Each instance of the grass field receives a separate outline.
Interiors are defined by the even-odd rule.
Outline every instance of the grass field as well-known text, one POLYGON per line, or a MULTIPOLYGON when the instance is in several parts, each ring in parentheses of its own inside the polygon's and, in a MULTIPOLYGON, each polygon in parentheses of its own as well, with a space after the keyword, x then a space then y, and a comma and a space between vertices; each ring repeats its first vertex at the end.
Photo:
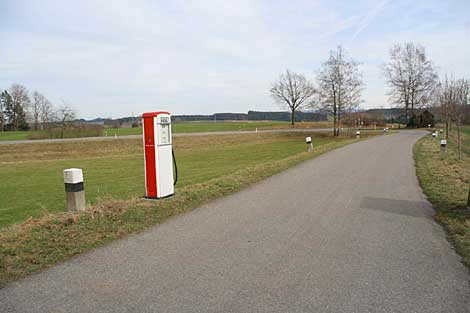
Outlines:
MULTIPOLYGON (((118 141, 73 142, 6 146, 0 146, 0 176, 2 180, 0 187, 0 227, 25 220, 30 217, 37 217, 47 213, 63 211, 64 199, 62 171, 66 168, 77 167, 84 169, 87 200, 92 204, 109 198, 118 199, 141 196, 143 192, 143 156, 141 139, 127 139, 118 141)), ((252 135, 200 138, 196 141, 182 138, 175 138, 175 149, 180 173, 178 187, 199 183, 234 172, 238 169, 260 163, 284 159, 305 150, 304 134, 252 135)), ((328 141, 328 137, 316 137, 316 145, 320 145, 328 141)))
POLYGON ((348 137, 333 138, 326 134, 313 135, 314 152, 305 152, 305 135, 294 133, 277 134, 254 134, 201 137, 196 140, 175 137, 175 150, 180 175, 174 196, 160 201, 143 201, 143 158, 140 140, 76 142, 19 145, 0 147, 0 176, 2 180, 0 187, 0 213, 1 219, 0 238, 0 287, 7 282, 40 270, 111 241, 145 229, 179 213, 185 212, 212 199, 229 194, 315 156, 356 141, 348 137), (62 170, 71 166, 84 168, 86 196, 91 204, 86 212, 78 214, 64 212, 65 203, 62 170))
MULTIPOLYGON (((173 133, 185 133, 202 132, 225 131, 235 131, 263 129, 289 128, 290 124, 288 122, 274 121, 247 122, 231 121, 225 122, 190 122, 172 123, 172 129, 173 133)), ((117 136, 142 134, 142 129, 140 128, 132 128, 128 129, 122 128, 111 128, 107 129, 108 135, 114 135, 116 132, 117 136)), ((298 128, 302 125, 315 125, 312 123, 299 123, 298 128)))
POLYGON ((5 132, 0 132, 0 141, 17 140, 24 140, 28 139, 28 135, 31 133, 28 131, 3 131, 5 132))
MULTIPOLYGON (((274 121, 261 121, 235 122, 227 121, 225 122, 194 122, 172 123, 172 129, 173 133, 185 133, 204 132, 227 131, 246 131, 251 130, 284 129, 291 128, 290 122, 274 121)), ((114 136, 115 133, 118 136, 142 134, 142 128, 133 128, 129 129, 121 128, 111 128, 106 129, 108 136, 114 136)), ((327 128, 332 127, 332 123, 324 121, 326 122, 298 122, 295 124, 295 128, 327 128)))
MULTIPOLYGON (((291 128, 290 122, 274 121, 225 121, 223 122, 180 122, 172 124, 173 129, 173 133, 211 132, 216 131, 233 131, 273 129, 291 128)), ((25 140, 34 137, 42 137, 35 135, 39 132, 29 131, 11 131, 7 132, 0 132, 0 141, 15 140, 25 140)), ((138 127, 139 128, 106 128, 103 132, 103 136, 113 136, 140 135, 142 132, 142 128, 138 127)), ((295 128, 326 128, 331 127, 331 122, 297 122, 295 128)))
POLYGON ((439 145, 439 140, 433 139, 429 136, 420 140, 415 146, 414 151, 417 169, 417 173, 422 187, 429 200, 433 205, 437 213, 436 217, 439 222, 443 224, 447 231, 458 252, 463 256, 464 263, 470 266, 470 210, 466 208, 466 203, 468 195, 470 183, 470 127, 468 126, 463 128, 462 160, 458 161, 457 146, 457 135, 454 129, 449 138, 447 150, 445 153, 441 153, 439 145))

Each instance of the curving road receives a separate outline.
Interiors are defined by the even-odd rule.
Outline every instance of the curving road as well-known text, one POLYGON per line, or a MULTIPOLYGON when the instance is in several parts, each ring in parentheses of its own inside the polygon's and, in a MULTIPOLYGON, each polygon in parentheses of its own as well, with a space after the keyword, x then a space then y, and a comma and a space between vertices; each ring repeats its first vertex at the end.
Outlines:
POLYGON ((417 181, 412 156, 412 146, 425 132, 409 131, 395 135, 378 137, 350 145, 323 155, 270 178, 234 195, 220 199, 169 221, 142 234, 132 236, 10 285, 0 291, 0 312, 321 312, 423 312, 470 313, 470 275, 446 239, 444 231, 433 219, 433 211, 423 195, 417 181))

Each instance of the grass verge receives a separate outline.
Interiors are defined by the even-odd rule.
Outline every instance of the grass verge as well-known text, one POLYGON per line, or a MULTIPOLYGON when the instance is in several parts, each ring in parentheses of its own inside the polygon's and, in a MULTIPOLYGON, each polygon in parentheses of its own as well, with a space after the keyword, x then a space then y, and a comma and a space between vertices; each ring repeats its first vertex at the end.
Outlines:
MULTIPOLYGON (((417 175, 424 192, 432 204, 436 211, 436 218, 445 228, 451 241, 454 245, 457 251, 463 258, 463 262, 470 267, 470 210, 466 208, 466 203, 468 195, 470 182, 470 156, 467 149, 463 149, 462 160, 458 160, 456 135, 453 131, 449 139, 447 149, 445 153, 441 153, 438 139, 433 139, 429 136, 425 137, 418 141, 414 147, 414 155, 416 163, 417 175)), ((469 142, 470 134, 464 134, 463 143, 469 142)))
MULTIPOLYGON (((260 158, 256 162, 237 163, 237 168, 230 168, 226 171, 221 171, 216 175, 197 179, 193 177, 188 179, 187 183, 178 186, 175 196, 154 202, 145 201, 135 196, 125 200, 113 200, 103 201, 91 206, 86 213, 74 214, 63 212, 46 215, 0 229, 0 286, 17 279, 38 271, 119 238, 142 231, 177 214, 188 211, 210 200, 233 193, 251 184, 259 181, 308 159, 358 140, 344 137, 339 139, 324 138, 323 144, 316 146, 314 152, 309 153, 297 151, 293 154, 274 159, 251 152, 246 156, 252 159, 260 158)), ((199 147, 190 146, 201 154, 192 156, 198 160, 211 148, 198 141, 199 147)), ((231 162, 223 159, 228 155, 223 154, 219 163, 212 163, 212 167, 223 167, 231 162)), ((235 154, 234 158, 245 158, 235 150, 229 154, 235 154)), ((277 153, 282 154, 288 147, 280 146, 277 153)), ((230 137, 222 139, 223 144, 230 144, 230 137)), ((249 140, 249 139, 232 138, 235 142, 249 140)), ((305 144, 302 137, 301 150, 305 151, 305 144)), ((185 143, 181 142, 179 149, 183 152, 185 143)), ((262 136, 260 140, 272 140, 262 136)), ((255 145, 260 146, 259 140, 255 145)), ((287 136, 300 136, 292 134, 287 136)))
MULTIPOLYGON (((143 155, 142 142, 138 139, 127 139, 115 141, 85 141, 42 143, 23 145, 0 145, 0 175, 2 183, 0 185, 0 227, 21 222, 31 217, 36 218, 49 213, 62 212, 65 207, 62 172, 64 168, 78 167, 84 170, 87 201, 92 205, 108 199, 125 199, 142 196, 144 190, 143 155)), ((178 188, 203 182, 232 173, 243 167, 249 167, 260 163, 277 161, 305 151, 304 134, 246 134, 244 135, 229 135, 194 138, 174 138, 174 148, 179 167, 178 188)), ((320 146, 333 140, 326 134, 315 134, 314 139, 315 146, 320 146)))

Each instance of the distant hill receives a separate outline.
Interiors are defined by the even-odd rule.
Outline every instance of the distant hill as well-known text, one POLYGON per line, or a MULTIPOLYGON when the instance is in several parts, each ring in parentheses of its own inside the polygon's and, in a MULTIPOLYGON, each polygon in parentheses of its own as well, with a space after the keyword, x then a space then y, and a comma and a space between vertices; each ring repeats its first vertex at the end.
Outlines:
MULTIPOLYGON (((217 113, 206 115, 172 115, 172 122, 199 121, 258 121, 262 120, 281 121, 290 121, 290 112, 284 111, 273 112, 269 111, 249 111, 246 113, 217 113)), ((389 122, 398 122, 404 118, 404 110, 400 108, 387 108, 385 109, 371 109, 354 112, 354 115, 360 114, 369 118, 389 122)), ((133 124, 141 124, 141 116, 135 117, 124 117, 115 119, 105 118, 97 118, 90 120, 81 119, 76 121, 81 123, 103 125, 118 127, 124 126, 129 128, 133 124)), ((296 113, 296 121, 328 121, 328 114, 320 111, 300 111, 296 113)))

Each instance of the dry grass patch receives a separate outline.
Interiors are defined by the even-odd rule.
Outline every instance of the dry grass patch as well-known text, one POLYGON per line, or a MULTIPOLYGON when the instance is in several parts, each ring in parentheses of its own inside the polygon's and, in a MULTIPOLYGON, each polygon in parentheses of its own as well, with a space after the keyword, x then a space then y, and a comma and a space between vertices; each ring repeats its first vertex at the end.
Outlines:
MULTIPOLYGON (((470 154, 463 153, 461 162, 458 159, 455 132, 450 137, 446 153, 441 153, 438 139, 433 139, 428 136, 422 139, 415 145, 414 150, 418 177, 425 193, 437 212, 436 217, 439 222, 443 224, 448 232, 449 237, 454 244, 458 252, 462 255, 464 263, 470 266, 470 210, 466 208, 466 204, 470 182, 470 154)), ((465 135, 464 140, 468 140, 470 135, 465 135)))

